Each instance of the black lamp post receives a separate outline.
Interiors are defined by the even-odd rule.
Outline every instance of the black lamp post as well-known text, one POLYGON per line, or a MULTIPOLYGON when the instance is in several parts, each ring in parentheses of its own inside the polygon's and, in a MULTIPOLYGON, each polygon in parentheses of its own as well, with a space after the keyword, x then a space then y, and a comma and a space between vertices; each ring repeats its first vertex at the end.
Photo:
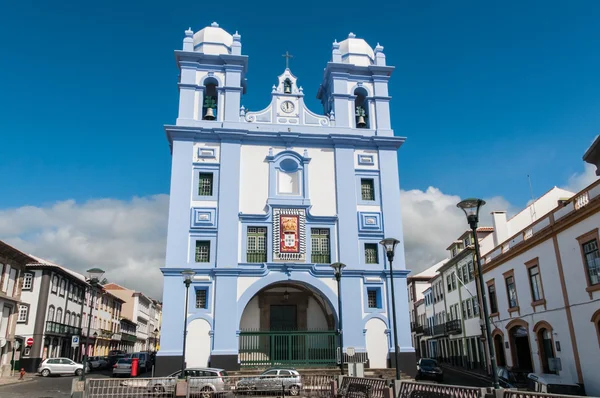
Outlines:
POLYGON ((334 269, 334 273, 337 284, 338 302, 338 310, 339 314, 338 325, 338 344, 340 355, 340 371, 342 375, 344 374, 343 355, 343 326, 342 307, 341 284, 342 271, 346 266, 344 263, 337 262, 330 265, 334 269))
POLYGON ((184 377, 185 363, 186 365, 185 356, 186 346, 187 324, 188 305, 189 297, 189 288, 192 282, 192 280, 195 274, 193 270, 188 269, 181 272, 184 278, 184 283, 186 288, 185 305, 184 320, 183 343, 183 350, 182 357, 181 372, 180 377, 184 377))
POLYGON ((398 339, 397 322, 396 318, 395 295, 393 269, 393 262, 396 245, 401 242, 394 238, 386 238, 379 242, 385 249, 388 261, 389 261, 390 267, 391 292, 392 298, 392 310, 393 322, 394 336, 393 334, 394 342, 394 352, 396 375, 396 381, 401 379, 399 364, 398 352, 399 350, 398 339))
POLYGON ((490 320, 486 296, 484 287, 485 287, 482 270, 479 244, 477 236, 478 217, 481 206, 485 205, 485 201, 475 198, 471 198, 463 200, 456 205, 463 210, 467 218, 470 227, 472 231, 475 248, 477 269, 484 316, 486 339, 488 344, 489 354, 492 369, 492 373, 494 388, 499 390, 499 383, 495 356, 495 352, 491 336, 491 331, 490 320))
MULTIPOLYGON (((103 269, 95 268, 87 270, 88 276, 88 282, 91 286, 90 305, 88 325, 86 336, 85 351, 83 359, 83 369, 80 378, 81 382, 85 380, 86 370, 88 366, 88 360, 89 342, 90 330, 92 318, 93 306, 93 301, 95 294, 96 289, 99 284, 100 279, 104 273, 103 269)), ((98 337, 96 331, 94 334, 94 338, 98 337)))

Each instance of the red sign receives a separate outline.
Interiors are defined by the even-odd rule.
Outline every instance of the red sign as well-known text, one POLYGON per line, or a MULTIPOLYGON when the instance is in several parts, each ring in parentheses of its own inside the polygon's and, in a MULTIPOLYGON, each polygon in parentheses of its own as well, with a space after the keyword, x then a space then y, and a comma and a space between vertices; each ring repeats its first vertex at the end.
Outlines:
POLYGON ((280 253, 299 253, 299 217, 296 215, 281 215, 280 218, 280 253))
POLYGON ((26 341, 26 345, 28 346, 32 346, 34 342, 34 339, 30 337, 31 338, 27 338, 26 341))

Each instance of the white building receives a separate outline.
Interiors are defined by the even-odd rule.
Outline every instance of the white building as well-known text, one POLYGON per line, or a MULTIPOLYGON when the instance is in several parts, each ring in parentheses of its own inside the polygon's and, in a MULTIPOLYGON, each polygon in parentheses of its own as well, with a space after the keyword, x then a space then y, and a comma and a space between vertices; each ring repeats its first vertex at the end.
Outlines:
MULTIPOLYGON (((16 343, 18 340, 15 335, 16 322, 18 318, 23 319, 27 316, 28 306, 20 307, 19 305, 21 297, 21 287, 23 284, 23 275, 26 268, 26 264, 33 261, 31 257, 4 242, 0 241, 0 348, 0 377, 7 375, 10 371, 10 361, 12 357, 13 350, 16 351, 15 361, 19 359, 20 352, 16 350, 16 343), (21 307, 24 312, 20 312, 21 307)), ((31 287, 31 278, 28 278, 26 288, 31 287)), ((24 342, 19 341, 20 345, 24 342)))
POLYGON ((93 356, 107 356, 110 350, 117 349, 121 349, 120 319, 121 315, 121 308, 124 301, 110 292, 99 286, 96 293, 91 295, 89 289, 86 295, 85 305, 83 315, 82 333, 84 337, 82 344, 85 345, 88 341, 88 355, 93 356), (89 319, 88 314, 92 314, 91 323, 88 326, 89 319), (89 326, 89 340, 85 338, 87 334, 89 326))
MULTIPOLYGON (((529 370, 539 374, 555 374, 562 382, 583 384, 589 395, 600 396, 600 381, 597 370, 600 347, 600 262, 598 227, 600 223, 600 181, 596 181, 584 190, 562 201, 555 201, 552 211, 542 216, 537 207, 538 216, 533 224, 520 229, 510 228, 499 217, 496 227, 500 233, 493 239, 498 244, 485 256, 484 277, 486 283, 492 323, 494 345, 498 364, 529 370)), ((588 162, 598 164, 598 154, 588 162)))
POLYGON ((82 316, 85 292, 88 285, 84 276, 61 266, 34 256, 28 255, 35 261, 27 265, 23 281, 23 288, 21 294, 21 301, 16 329, 16 333, 23 341, 25 345, 21 352, 20 365, 28 372, 34 372, 43 359, 55 357, 67 357, 78 360, 79 354, 79 347, 71 348, 72 336, 81 336, 82 316), (30 338, 34 341, 31 345, 25 343, 30 338))

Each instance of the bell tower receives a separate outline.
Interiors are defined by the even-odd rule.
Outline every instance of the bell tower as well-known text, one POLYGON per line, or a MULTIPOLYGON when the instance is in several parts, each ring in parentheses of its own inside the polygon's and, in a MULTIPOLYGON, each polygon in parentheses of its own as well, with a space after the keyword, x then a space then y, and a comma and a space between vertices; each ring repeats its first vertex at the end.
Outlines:
POLYGON ((195 33, 190 29, 186 30, 182 51, 176 51, 176 58, 180 72, 179 85, 180 93, 179 110, 177 125, 195 125, 201 121, 238 121, 241 97, 245 92, 246 83, 245 78, 247 67, 247 57, 241 54, 241 37, 237 32, 232 35, 221 28, 214 21, 211 25, 195 33))
POLYGON ((387 136, 392 136, 389 107, 388 82, 394 68, 386 65, 386 61, 382 46, 378 45, 373 50, 365 40, 358 38, 351 32, 343 42, 334 41, 332 48, 332 58, 325 69, 323 81, 319 89, 317 98, 321 100, 325 113, 335 120, 336 127, 344 127, 354 129, 374 130, 376 135, 387 136))

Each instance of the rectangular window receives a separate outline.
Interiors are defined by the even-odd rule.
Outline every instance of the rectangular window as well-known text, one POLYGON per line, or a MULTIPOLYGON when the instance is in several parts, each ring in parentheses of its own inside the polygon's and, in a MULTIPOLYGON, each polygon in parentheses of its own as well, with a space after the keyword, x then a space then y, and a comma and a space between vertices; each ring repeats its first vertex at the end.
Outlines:
POLYGON ((465 302, 466 301, 462 301, 461 303, 462 309, 463 319, 467 319, 467 312, 465 302))
POLYGON ((454 271, 452 274, 452 289, 455 290, 457 289, 457 285, 456 274, 454 271))
POLYGON ((538 265, 536 265, 529 268, 530 288, 531 286, 532 297, 533 301, 538 301, 543 299, 541 288, 541 282, 538 265))
POLYGON ((18 317, 17 322, 22 323, 26 323, 28 320, 28 313, 29 307, 26 305, 20 305, 19 308, 18 317))
POLYGON ((447 278, 447 291, 450 292, 452 291, 451 275, 450 274, 447 278))
POLYGON ((462 283, 467 283, 469 281, 468 278, 467 266, 466 265, 462 267, 461 266, 462 276, 461 280, 464 282, 462 283))
POLYGON ((252 263, 263 263, 267 261, 267 227, 248 227, 247 232, 247 262, 252 263))
POLYGON ((469 319, 473 317, 472 304, 471 298, 466 300, 467 318, 469 319))
POLYGON ((479 304, 477 300, 477 298, 473 297, 472 300, 473 308, 473 312, 474 316, 479 316, 479 304))
POLYGON ((471 260, 471 262, 469 262, 467 268, 468 266, 469 281, 473 281, 474 279, 474 264, 471 260))
POLYGON ((33 274, 29 273, 25 273, 24 276, 22 289, 25 290, 30 290, 32 289, 33 281, 33 274))
POLYGON ((368 264, 377 264, 378 262, 378 248, 376 243, 366 243, 364 247, 365 247, 365 263, 368 264))
POLYGON ((361 190, 362 200, 365 201, 374 201, 375 199, 374 184, 374 180, 372 179, 365 178, 361 179, 361 190))
POLYGON ((509 308, 513 308, 517 306, 518 305, 515 285, 514 278, 513 276, 508 276, 505 280, 506 284, 508 300, 509 308))
POLYGON ((311 260, 313 263, 324 264, 328 264, 331 262, 330 255, 330 235, 329 237, 330 230, 328 229, 313 228, 311 231, 311 260))
POLYGON ((199 177, 198 196, 212 196, 213 192, 213 174, 211 173, 199 173, 199 177))
POLYGON ((368 304, 368 308, 381 308, 379 293, 379 289, 377 288, 372 288, 374 289, 369 288, 368 290, 367 288, 368 304))
POLYGON ((495 291, 495 287, 493 284, 488 286, 488 291, 490 306, 490 312, 493 314, 498 312, 497 300, 495 291))
POLYGON ((196 308, 203 309, 207 309, 207 289, 197 289, 196 292, 196 308))
POLYGON ((200 263, 206 263, 210 261, 210 241, 196 241, 196 245, 195 262, 200 263))
POLYGON ((595 239, 587 242, 582 245, 584 255, 586 263, 588 273, 588 277, 590 285, 595 285, 600 283, 600 254, 598 246, 598 241, 595 239))

